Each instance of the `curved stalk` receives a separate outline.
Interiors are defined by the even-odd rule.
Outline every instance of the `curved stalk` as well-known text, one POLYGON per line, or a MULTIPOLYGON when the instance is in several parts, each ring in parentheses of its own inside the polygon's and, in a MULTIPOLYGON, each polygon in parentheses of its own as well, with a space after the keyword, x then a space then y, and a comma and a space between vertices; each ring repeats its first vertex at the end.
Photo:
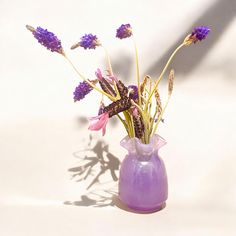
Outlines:
POLYGON ((145 105, 145 109, 143 110, 147 111, 148 105, 150 100, 155 92, 156 89, 161 80, 162 80, 163 76, 167 69, 170 63, 175 55, 182 47, 186 45, 186 43, 181 43, 183 44, 179 45, 171 55, 162 71, 157 81, 156 82, 152 91, 150 95, 149 93, 149 96, 145 105))

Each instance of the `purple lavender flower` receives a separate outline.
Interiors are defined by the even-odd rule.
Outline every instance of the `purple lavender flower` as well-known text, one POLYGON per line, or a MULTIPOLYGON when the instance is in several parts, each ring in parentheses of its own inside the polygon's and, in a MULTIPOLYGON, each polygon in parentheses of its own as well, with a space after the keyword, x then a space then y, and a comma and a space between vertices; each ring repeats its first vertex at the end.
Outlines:
POLYGON ((131 90, 129 94, 129 97, 135 101, 139 100, 138 99, 138 87, 135 85, 130 85, 129 84, 128 89, 131 90))
POLYGON ((32 26, 28 26, 27 24, 26 28, 32 32, 34 36, 38 41, 41 44, 49 50, 50 50, 53 52, 57 52, 61 54, 64 54, 63 49, 61 43, 61 42, 54 33, 51 32, 46 29, 44 29, 40 27, 37 27, 35 30, 32 26))
POLYGON ((190 38, 192 38, 194 43, 197 43, 195 42, 200 41, 206 38, 210 31, 210 30, 211 29, 206 26, 198 26, 200 27, 195 27, 192 33, 191 34, 190 38))
POLYGON ((74 96, 74 100, 75 102, 78 101, 82 100, 86 95, 90 93, 93 89, 86 81, 84 81, 80 83, 75 89, 74 94, 73 92, 74 96))
POLYGON ((101 45, 99 41, 98 40, 97 36, 92 34, 85 34, 85 35, 81 37, 80 42, 77 44, 85 49, 95 49, 96 47, 101 45))
POLYGON ((116 37, 122 39, 130 37, 132 34, 132 28, 130 24, 122 24, 117 30, 116 37))

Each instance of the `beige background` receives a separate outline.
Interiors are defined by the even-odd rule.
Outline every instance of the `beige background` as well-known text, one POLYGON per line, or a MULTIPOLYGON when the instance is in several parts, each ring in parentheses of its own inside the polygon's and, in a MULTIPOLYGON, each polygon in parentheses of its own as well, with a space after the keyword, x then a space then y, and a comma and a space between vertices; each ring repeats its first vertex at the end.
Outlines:
MULTIPOLYGON (((235 52, 236 2, 228 0, 154 1, 79 1, 31 1, 27 0, 17 1, 0 0, 0 50, 1 54, 0 75, 0 235, 8 236, 43 235, 57 236, 79 235, 176 235, 186 236, 193 235, 236 235, 236 174, 235 170, 236 136, 236 91, 235 52), (55 53, 51 53, 38 44, 25 28, 26 24, 45 27, 57 34, 66 50, 85 33, 93 32, 97 35, 110 52, 115 71, 128 85, 134 82, 135 72, 132 42, 128 40, 120 41, 114 38, 115 30, 120 24, 129 22, 132 24, 139 49, 142 74, 157 75, 171 51, 191 30, 193 26, 205 24, 211 27, 212 31, 207 40, 182 50, 172 65, 176 71, 175 90, 163 124, 159 131, 169 144, 162 149, 161 154, 166 164, 169 180, 169 197, 166 208, 162 212, 146 215, 134 214, 121 209, 114 198, 117 188, 108 168, 99 178, 100 183, 95 183, 89 190, 85 190, 101 171, 101 162, 95 165, 92 172, 85 181, 79 181, 79 166, 84 165, 86 156, 96 161, 98 153, 102 154, 109 167, 116 168, 126 153, 118 144, 125 135, 122 125, 114 119, 109 122, 106 136, 102 138, 100 133, 92 133, 92 141, 88 131, 86 117, 95 115, 99 102, 95 92, 80 103, 73 103, 73 92, 80 80, 64 59, 55 53)), ((92 78, 97 67, 105 69, 104 52, 100 49, 94 51, 76 50, 68 53, 83 73, 92 78)), ((165 83, 162 83, 162 94, 166 91, 165 83)))

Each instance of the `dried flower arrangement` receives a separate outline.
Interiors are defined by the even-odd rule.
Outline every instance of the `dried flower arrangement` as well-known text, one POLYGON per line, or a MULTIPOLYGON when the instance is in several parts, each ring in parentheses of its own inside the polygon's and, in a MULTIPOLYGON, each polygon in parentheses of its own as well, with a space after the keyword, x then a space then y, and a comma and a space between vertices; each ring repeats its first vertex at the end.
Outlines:
MULTIPOLYGON (((104 136, 108 119, 116 115, 124 126, 130 138, 136 137, 141 140, 142 143, 148 144, 151 138, 157 131, 158 126, 162 119, 173 90, 174 70, 170 70, 168 80, 168 98, 164 106, 162 106, 161 99, 158 90, 158 86, 167 70, 170 63, 175 55, 181 48, 205 39, 210 31, 208 27, 204 26, 196 27, 183 41, 175 50, 171 55, 162 71, 157 79, 152 80, 150 76, 145 76, 141 82, 139 66, 138 51, 135 42, 134 43, 136 67, 136 73, 137 81, 136 85, 132 85, 126 86, 113 72, 110 58, 107 51, 98 39, 96 35, 90 34, 85 34, 78 43, 74 44, 70 49, 75 49, 79 47, 86 49, 94 49, 100 46, 104 48, 106 54, 108 65, 106 77, 103 75, 100 69, 95 72, 96 78, 92 80, 88 80, 74 65, 68 57, 63 48, 59 39, 51 32, 40 27, 34 28, 28 25, 26 27, 42 45, 53 52, 56 52, 63 56, 72 66, 76 72, 83 81, 75 88, 74 95, 74 101, 79 101, 83 99, 93 90, 95 90, 102 95, 101 103, 98 109, 98 115, 94 117, 89 118, 90 121, 89 130, 101 130, 104 136), (109 105, 105 105, 103 99, 104 95, 112 101, 109 105), (155 103, 155 106, 153 110, 153 103, 155 103)), ((128 38, 133 36, 133 31, 130 24, 123 24, 116 30, 116 37, 120 39, 128 38)))

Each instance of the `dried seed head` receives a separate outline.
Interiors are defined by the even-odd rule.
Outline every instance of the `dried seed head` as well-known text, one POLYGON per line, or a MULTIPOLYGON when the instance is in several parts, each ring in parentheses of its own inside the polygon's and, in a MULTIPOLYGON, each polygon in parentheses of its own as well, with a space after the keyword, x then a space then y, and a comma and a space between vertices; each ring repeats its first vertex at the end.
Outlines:
POLYGON ((144 79, 140 86, 141 103, 144 104, 144 99, 142 99, 146 97, 146 91, 145 89, 149 81, 150 84, 151 78, 149 75, 146 75, 144 78, 144 79))
POLYGON ((102 77, 99 81, 100 86, 104 92, 105 92, 109 94, 114 97, 116 96, 116 94, 114 90, 107 80, 106 79, 102 77))
POLYGON ((110 115, 108 116, 111 117, 118 114, 119 113, 129 109, 130 108, 132 104, 131 103, 131 99, 127 97, 125 97, 121 99, 116 101, 105 107, 104 108, 104 112, 106 112, 110 115))
POLYGON ((144 133, 144 126, 142 118, 137 108, 138 107, 133 107, 130 109, 133 121, 134 126, 135 136, 136 137, 140 139, 143 137, 144 133))
POLYGON ((122 81, 119 80, 117 84, 116 83, 117 87, 117 88, 121 97, 124 98, 122 97, 127 97, 128 93, 128 88, 124 85, 122 81))
POLYGON ((156 106, 157 106, 156 109, 159 117, 160 114, 161 116, 162 108, 162 107, 160 95, 158 91, 158 89, 156 89, 155 92, 156 106))
POLYGON ((151 78, 149 75, 146 75, 144 78, 144 79, 140 86, 140 94, 143 95, 144 91, 148 81, 152 79, 151 78))
POLYGON ((174 71, 173 68, 170 72, 168 80, 168 95, 170 96, 172 93, 173 89, 174 75, 174 71))
POLYGON ((142 119, 142 118, 139 113, 137 115, 133 115, 133 120, 135 133, 135 137, 139 138, 140 140, 143 137, 144 133, 144 125, 142 119))

